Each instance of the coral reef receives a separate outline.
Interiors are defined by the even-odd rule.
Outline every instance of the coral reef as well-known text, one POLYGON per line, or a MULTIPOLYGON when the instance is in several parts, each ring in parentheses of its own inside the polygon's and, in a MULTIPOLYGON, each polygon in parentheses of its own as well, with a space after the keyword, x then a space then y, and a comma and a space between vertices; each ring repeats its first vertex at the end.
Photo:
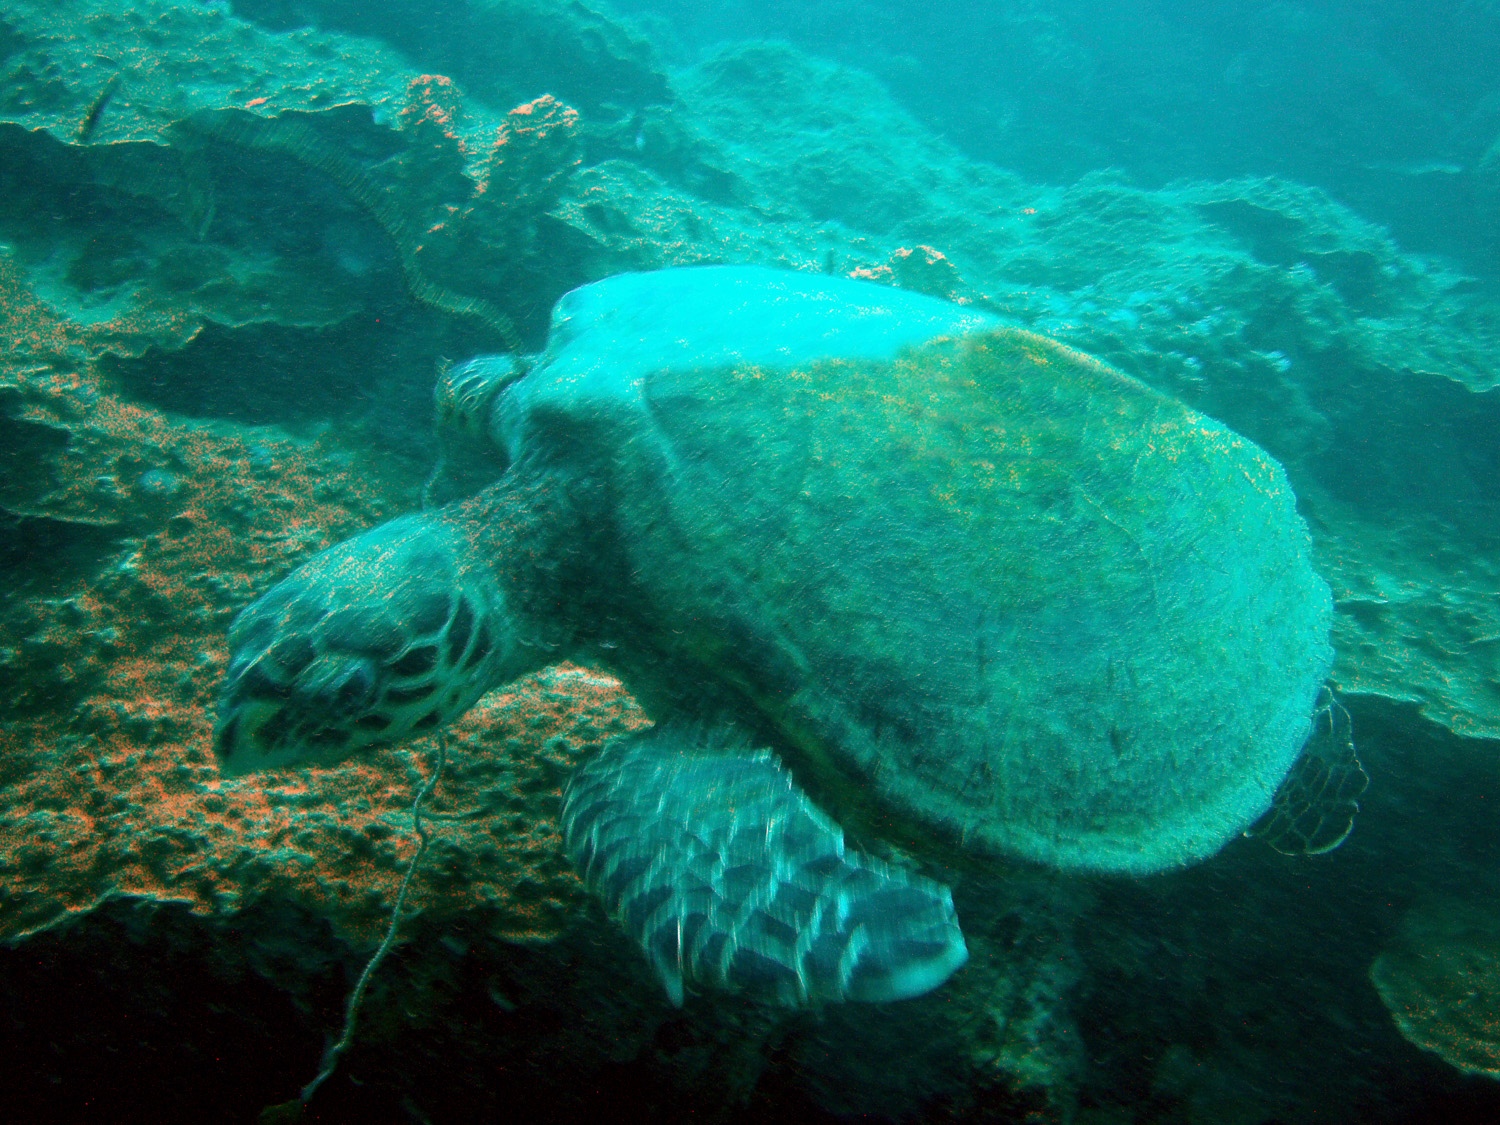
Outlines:
POLYGON ((326 329, 390 305, 392 263, 418 304, 470 323, 467 347, 520 345, 510 311, 520 290, 537 284, 556 293, 578 280, 571 270, 551 279, 535 251, 537 222, 556 199, 556 183, 572 162, 563 141, 577 116, 555 102, 557 122, 525 105, 509 120, 479 106, 465 113, 451 79, 413 74, 390 50, 307 29, 273 35, 228 16, 222 8, 145 3, 122 14, 111 5, 78 0, 62 5, 19 6, 13 14, 3 114, 8 200, 0 226, 37 291, 54 306, 76 312, 120 355, 138 357, 151 347, 177 351, 208 325, 234 328, 259 323, 326 329), (445 241, 469 246, 468 290, 456 289, 445 241), (44 198, 73 198, 72 208, 43 207, 44 198), (106 239, 89 236, 101 223, 112 230, 106 239), (510 265, 497 276, 485 270, 498 260, 510 265), (448 222, 469 211, 475 222, 448 222))
POLYGON ((476 97, 499 109, 548 91, 596 118, 614 109, 671 102, 674 93, 649 43, 627 26, 575 0, 459 0, 436 6, 423 0, 389 0, 376 8, 340 0, 231 0, 232 11, 247 22, 281 33, 311 26, 344 34, 360 43, 386 42, 424 69, 450 76, 476 97))

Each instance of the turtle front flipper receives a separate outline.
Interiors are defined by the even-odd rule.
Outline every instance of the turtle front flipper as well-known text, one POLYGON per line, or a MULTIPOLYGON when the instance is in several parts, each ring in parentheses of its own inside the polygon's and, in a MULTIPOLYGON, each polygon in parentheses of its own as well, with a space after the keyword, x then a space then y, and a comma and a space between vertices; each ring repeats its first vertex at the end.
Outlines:
POLYGON ((845 848, 842 830, 808 800, 768 751, 704 747, 682 727, 660 728, 613 743, 575 775, 567 790, 562 816, 566 846, 572 861, 615 919, 641 944, 674 1004, 682 1004, 685 985, 694 983, 752 994, 787 1005, 843 1000, 887 1001, 914 997, 937 987, 968 959, 948 887, 845 848))
POLYGON ((519 625, 489 559, 475 548, 460 509, 397 518, 315 556, 238 615, 230 633, 231 660, 220 698, 214 743, 224 772, 239 775, 256 769, 330 763, 361 747, 438 729, 467 710, 487 689, 525 672, 546 657, 520 642, 519 625))

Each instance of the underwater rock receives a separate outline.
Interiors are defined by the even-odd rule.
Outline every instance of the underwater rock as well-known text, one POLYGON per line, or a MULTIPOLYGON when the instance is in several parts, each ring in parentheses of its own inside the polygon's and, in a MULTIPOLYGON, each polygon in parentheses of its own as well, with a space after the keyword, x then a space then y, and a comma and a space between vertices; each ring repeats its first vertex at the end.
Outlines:
MULTIPOLYGON (((59 4, 16 5, 8 17, 14 40, 0 103, 0 147, 7 206, 0 213, 0 232, 37 297, 87 327, 90 345, 129 358, 181 348, 208 324, 228 328, 268 323, 300 329, 325 329, 348 321, 377 322, 403 287, 421 308, 455 319, 473 341, 518 347, 516 328, 495 298, 534 285, 561 290, 577 279, 564 263, 562 280, 545 279, 560 263, 535 254, 536 226, 573 159, 551 129, 506 127, 498 143, 489 143, 502 119, 477 105, 465 110, 448 78, 418 75, 379 44, 304 29, 274 36, 216 6, 135 5, 127 14, 96 0, 59 4), (476 289, 454 291, 456 274, 476 289)), ((433 340, 422 368, 447 346, 433 340)))
POLYGON ((1087 885, 1017 868, 962 889, 957 903, 965 919, 972 960, 942 991, 887 1009, 875 1020, 866 1005, 833 1006, 791 1033, 780 1047, 818 1107, 836 1115, 867 1115, 879 1120, 1014 1120, 1045 1123, 1074 1121, 1087 1063, 1072 1004, 1085 972, 1074 943, 1074 931, 1094 903, 1087 885))
MULTIPOLYGON (((84 717, 88 733, 61 738, 46 767, 11 783, 0 828, 1 997, 72 987, 106 998, 121 1019, 160 1038, 154 1058, 191 1057, 182 1022, 219 1029, 220 1041, 257 1055, 284 1038, 291 1047, 272 1070, 249 1082, 259 1105, 281 1100, 315 1067, 323 1033, 340 1019, 342 981, 353 977, 379 936, 411 847, 407 766, 399 756, 364 769, 293 778, 268 790, 219 784, 216 771, 197 767, 206 735, 190 692, 168 696, 149 678, 138 703, 115 702, 123 685, 113 676, 84 717), (228 1028, 214 1017, 222 999, 244 989, 257 997, 228 1028), (136 960, 175 967, 172 981, 147 971, 121 989, 136 960), (166 1024, 141 1002, 142 990, 172 997, 166 1024), (59 789, 84 788, 86 801, 57 813, 59 789), (284 1006, 296 1014, 266 1021, 259 1013, 284 1006), (127 941, 100 941, 124 927, 127 941), (107 706, 121 713, 107 722, 98 711, 107 706)), ((415 1093, 430 1109, 452 1099, 482 1106, 498 1092, 538 1099, 540 1084, 567 1105, 565 1067, 603 1074, 645 1049, 663 1014, 651 981, 632 978, 633 965, 577 939, 584 895, 558 853, 552 806, 579 740, 604 738, 641 722, 613 680, 562 668, 497 700, 473 730, 459 731, 433 814, 435 839, 416 882, 402 939, 412 944, 366 1006, 359 1054, 345 1065, 357 1082, 375 1081, 390 1104, 415 1093), (435 1067, 419 1044, 437 1035, 449 1065, 435 1067), (497 1085, 491 1075, 509 1064, 535 1074, 497 1085), (452 1082, 453 1058, 468 1057, 473 1078, 452 1082)), ((109 1089, 119 1079, 106 1060, 92 1074, 25 1052, 6 1061, 27 1061, 8 1088, 11 1106, 134 1105, 109 1089)), ((206 1120, 223 1112, 225 1086, 191 1079, 181 1091, 191 1107, 165 1112, 161 1120, 206 1120)), ((10 1029, 45 1026, 64 1040, 81 1032, 62 1014, 20 1008, 10 1029)), ((5 761, 15 762, 25 734, 14 727, 4 740, 5 761)), ((125 1045, 129 1068, 154 1066, 125 1045)), ((464 1119, 451 1103, 441 1119, 464 1119)), ((332 1106, 349 1099, 330 1088, 332 1106)))
POLYGON ((136 492, 153 499, 168 499, 178 494, 182 486, 178 478, 173 474, 164 469, 156 468, 142 473, 135 483, 136 492))
POLYGON ((447 74, 494 108, 503 108, 548 90, 594 117, 620 106, 639 107, 673 101, 670 83, 649 42, 618 20, 583 3, 540 0, 450 0, 438 6, 424 0, 386 0, 378 6, 357 5, 338 0, 231 0, 230 8, 240 18, 278 32, 292 32, 312 26, 384 43, 424 68, 447 74))
MULTIPOLYGON (((354 973, 379 935, 410 847, 410 780, 419 772, 399 753, 359 768, 262 786, 224 785, 210 761, 207 701, 223 670, 225 623, 252 590, 309 553, 413 500, 423 472, 262 428, 172 419, 101 389, 98 364, 70 349, 77 329, 27 301, 25 289, 6 291, 0 313, 27 316, 27 334, 6 334, 11 345, 5 406, 40 460, 34 475, 6 473, 4 485, 62 523, 77 504, 119 521, 93 550, 29 552, 7 569, 0 624, 0 997, 19 1042, 78 1042, 80 1066, 19 1050, 0 1063, 10 1111, 28 1119, 91 1115, 86 1105, 136 1106, 134 1079, 164 1058, 188 1072, 195 1049, 183 1019, 258 1053, 289 1036, 294 1048, 268 1081, 249 1079, 244 1098, 280 1101, 317 1059, 324 1028, 338 1021, 342 972, 354 973), (63 991, 90 998, 67 1010, 34 999, 63 991), (219 1021, 220 1000, 243 999, 240 1017, 219 1021), (123 1047, 120 1068, 100 1056, 100 1042, 123 1047), (119 1020, 142 1032, 127 1044, 114 1038, 119 1020)), ((560 668, 495 700, 460 733, 434 809, 438 835, 414 889, 409 932, 430 955, 407 976, 402 1005, 458 1005, 480 996, 488 1022, 468 1040, 476 1060, 536 1051, 605 1069, 640 1050, 656 1026, 654 985, 643 977, 629 994, 630 969, 567 937, 585 899, 560 855, 555 824, 556 788, 582 747, 641 724, 639 712, 611 678, 560 668), (583 1001, 570 988, 609 994, 619 1026, 574 1018, 583 1001)), ((159 1121, 214 1120, 234 1095, 220 1080, 183 1082, 159 1121)), ((425 1023, 376 1004, 367 1011, 364 1043, 388 1042, 425 1023)), ((400 1083, 411 1051, 388 1072, 400 1083)))
POLYGON ((1438 899, 1425 902, 1407 912, 1393 940, 1371 965, 1370 978, 1401 1034, 1415 1045, 1432 1052, 1462 1071, 1500 1079, 1500 920, 1494 915, 1493 902, 1438 899))
POLYGON ((928 243, 953 258, 962 272, 981 262, 990 277, 1014 245, 1023 209, 1034 206, 1040 191, 997 167, 970 161, 916 123, 878 82, 863 73, 811 57, 781 43, 731 45, 678 77, 682 114, 718 151, 723 169, 749 186, 759 207, 775 217, 839 225, 898 244, 928 243))
POLYGON ((872 268, 861 267, 848 274, 855 279, 866 279, 939 298, 957 304, 973 304, 977 295, 965 282, 956 267, 944 254, 932 247, 923 245, 912 248, 901 247, 893 253, 886 264, 872 268))
MULTIPOLYGON (((306 326, 334 324, 358 313, 369 300, 368 283, 305 249, 324 226, 360 213, 306 173, 182 143, 172 125, 192 115, 250 103, 265 115, 295 109, 315 114, 325 111, 349 134, 360 131, 360 114, 333 110, 339 104, 381 105, 401 79, 394 60, 370 56, 368 66, 329 65, 339 55, 330 39, 306 34, 274 38, 235 20, 219 7, 146 3, 130 8, 84 1, 12 6, 7 15, 20 46, 2 64, 9 70, 0 99, 0 131, 7 204, 0 214, 0 230, 26 280, 45 302, 86 327, 91 346, 134 357, 150 347, 178 348, 208 322, 230 325, 268 321, 306 326), (48 74, 48 98, 27 94, 27 75, 48 74), (303 196, 296 215, 276 203, 287 188, 303 196), (106 85, 112 90, 106 106, 93 103, 106 85), (78 143, 82 123, 90 123, 85 143, 78 143)), ((366 145, 372 130, 364 108, 366 145)))
POLYGON ((553 213, 562 225, 558 243, 588 277, 603 277, 622 272, 745 261, 831 275, 853 276, 888 258, 894 248, 836 225, 773 219, 729 204, 709 202, 673 185, 648 168, 632 161, 609 159, 597 165, 581 168, 572 179, 572 191, 561 200, 553 213))

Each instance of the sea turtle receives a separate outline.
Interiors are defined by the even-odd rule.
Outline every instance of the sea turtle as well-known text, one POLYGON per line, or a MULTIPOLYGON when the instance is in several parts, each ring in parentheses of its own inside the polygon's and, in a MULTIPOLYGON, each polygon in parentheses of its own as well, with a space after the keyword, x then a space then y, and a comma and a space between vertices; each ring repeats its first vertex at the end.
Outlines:
MULTIPOLYGON (((440 417, 490 439, 507 462, 499 482, 469 499, 393 520, 314 557, 242 612, 234 624, 215 742, 225 772, 332 762, 362 747, 442 728, 492 688, 564 657, 600 662, 618 672, 658 724, 603 748, 569 782, 562 812, 567 851, 616 919, 640 943, 674 1001, 692 984, 749 990, 786 1002, 911 997, 941 984, 968 956, 948 887, 916 871, 1007 856, 1071 871, 1148 873, 1205 859, 1263 815, 1303 747, 1330 661, 1330 592, 1309 563, 1309 539, 1280 466, 1248 440, 1092 358, 975 309, 853 280, 751 267, 700 267, 621 275, 572 291, 557 304, 546 350, 529 364, 486 356, 450 371, 439 391, 440 417)), ((1302 829, 1326 845, 1336 830, 1302 829)))

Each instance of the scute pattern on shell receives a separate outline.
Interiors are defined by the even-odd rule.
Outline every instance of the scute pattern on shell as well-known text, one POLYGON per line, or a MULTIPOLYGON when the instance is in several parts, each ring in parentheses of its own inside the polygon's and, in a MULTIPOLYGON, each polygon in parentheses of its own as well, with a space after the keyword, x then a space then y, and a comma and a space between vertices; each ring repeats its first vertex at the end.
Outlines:
POLYGON ((908 351, 892 363, 826 360, 783 369, 752 365, 665 371, 649 376, 617 446, 621 533, 655 646, 713 670, 774 723, 796 750, 793 767, 835 814, 936 837, 970 850, 997 850, 1066 868, 1145 873, 1206 858, 1260 815, 1303 744, 1315 698, 1329 667, 1330 594, 1310 566, 1307 535, 1280 467, 1246 439, 1093 359, 1030 332, 1006 328, 908 351))

